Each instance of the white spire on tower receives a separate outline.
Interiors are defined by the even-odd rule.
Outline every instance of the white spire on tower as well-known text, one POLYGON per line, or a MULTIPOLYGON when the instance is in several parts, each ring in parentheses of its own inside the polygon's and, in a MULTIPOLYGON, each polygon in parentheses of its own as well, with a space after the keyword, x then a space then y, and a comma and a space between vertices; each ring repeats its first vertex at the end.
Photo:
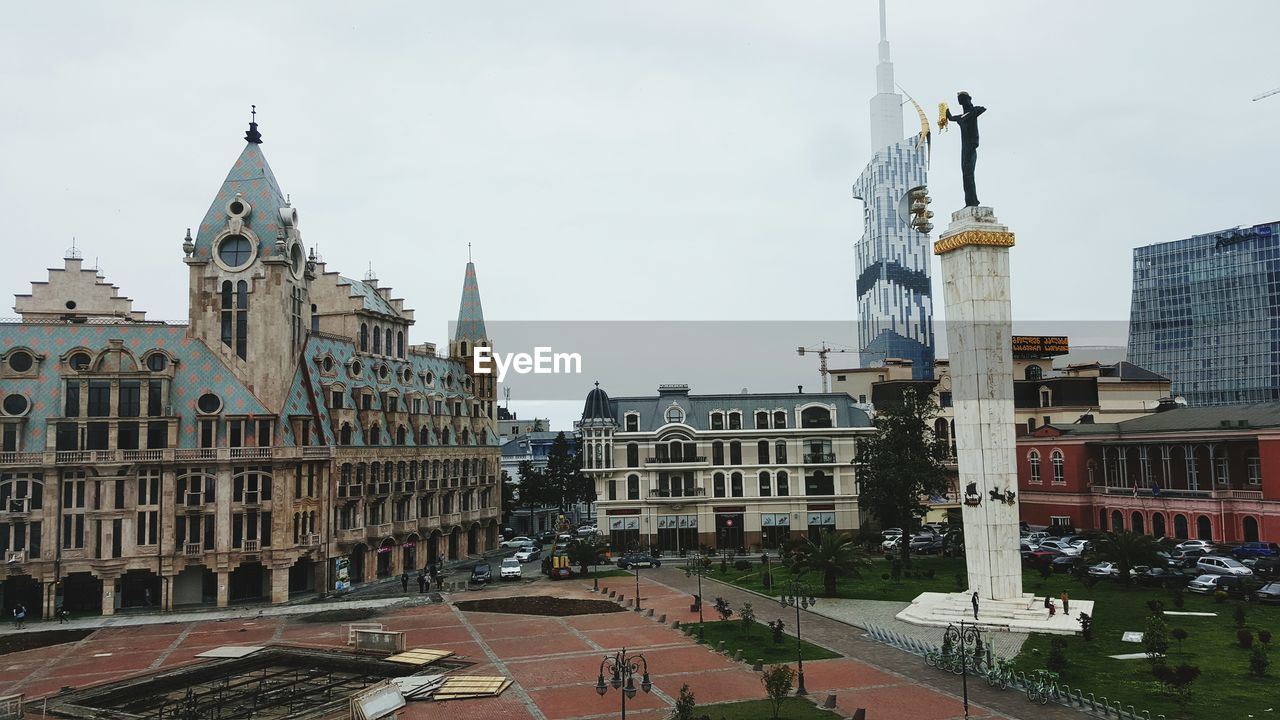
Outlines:
POLYGON ((890 59, 890 46, 887 39, 886 0, 879 0, 880 41, 878 47, 878 64, 876 68, 876 84, 877 94, 871 99, 871 131, 872 151, 876 152, 901 141, 904 137, 902 131, 903 124, 902 97, 895 92, 895 86, 892 63, 890 59))

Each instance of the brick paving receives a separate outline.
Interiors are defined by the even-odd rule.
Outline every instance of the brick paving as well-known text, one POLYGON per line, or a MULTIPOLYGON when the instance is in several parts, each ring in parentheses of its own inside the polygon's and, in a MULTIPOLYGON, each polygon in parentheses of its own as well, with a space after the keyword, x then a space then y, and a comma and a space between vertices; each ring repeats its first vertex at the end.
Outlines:
MULTIPOLYGON (((515 682, 501 697, 444 703, 412 702, 401 714, 405 720, 423 718, 457 720, 575 720, 618 717, 622 695, 612 689, 602 698, 593 689, 602 657, 623 647, 646 656, 655 690, 628 702, 628 717, 637 720, 665 718, 682 684, 689 684, 700 705, 764 698, 757 672, 714 652, 643 612, 632 611, 569 617, 538 617, 461 611, 448 603, 384 607, 376 621, 407 634, 408 646, 445 648, 474 663, 465 674, 506 675, 515 682)), ((23 692, 31 700, 68 686, 81 687, 199 661, 193 655, 215 646, 275 643, 345 649, 346 623, 310 624, 288 614, 264 614, 200 619, 170 615, 167 623, 105 627, 78 642, 0 656, 0 693, 23 692)), ((864 706, 873 720, 896 718, 950 720, 964 716, 956 679, 925 667, 919 659, 863 638, 861 632, 831 619, 805 615, 804 637, 842 653, 848 657, 805 663, 807 685, 815 701, 835 691, 840 712, 847 716, 864 706)), ((691 580, 678 569, 642 571, 642 607, 685 623, 697 622, 689 608, 691 580)), ((1030 706, 1020 694, 999 694, 984 687, 973 688, 970 716, 976 718, 1033 717, 1044 720, 1079 716, 1062 708, 1030 706)), ((499 585, 452 599, 531 594, 600 599, 585 583, 541 581, 535 584, 499 585)), ((727 597, 735 607, 751 601, 762 623, 784 613, 774 602, 714 583, 704 595, 727 597)), ((619 577, 616 588, 633 597, 635 584, 619 577)), ((794 611, 784 617, 790 630, 794 611)))

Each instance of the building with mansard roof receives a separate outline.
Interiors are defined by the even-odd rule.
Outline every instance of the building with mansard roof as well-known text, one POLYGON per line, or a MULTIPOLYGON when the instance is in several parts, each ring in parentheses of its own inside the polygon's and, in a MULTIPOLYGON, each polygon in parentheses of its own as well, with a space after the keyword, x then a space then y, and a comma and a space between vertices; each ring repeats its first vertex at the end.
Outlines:
POLYGON ((190 280, 187 324, 150 321, 96 271, 84 268, 77 250, 15 302, 19 320, 0 324, 0 546, 5 560, 1 602, 6 611, 20 603, 35 615, 67 610, 108 614, 129 607, 223 606, 242 600, 286 601, 294 593, 341 591, 361 582, 418 570, 435 561, 477 554, 497 545, 500 495, 496 481, 499 463, 494 375, 474 372, 473 348, 488 345, 474 263, 467 263, 456 334, 443 353, 430 343, 411 344, 412 312, 370 273, 361 281, 332 272, 303 244, 298 215, 266 162, 257 125, 251 122, 245 145, 197 229, 181 243, 190 280))

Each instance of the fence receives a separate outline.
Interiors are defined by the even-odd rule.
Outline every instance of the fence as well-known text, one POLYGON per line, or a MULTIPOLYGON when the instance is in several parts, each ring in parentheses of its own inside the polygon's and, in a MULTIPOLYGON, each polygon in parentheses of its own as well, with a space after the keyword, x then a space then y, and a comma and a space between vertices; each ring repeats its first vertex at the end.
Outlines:
MULTIPOLYGON (((1050 690, 1050 700, 1058 704, 1080 710, 1098 717, 1128 720, 1167 720, 1164 714, 1153 715, 1147 710, 1136 710, 1134 706, 1081 690, 1064 683, 1053 684, 1050 690)), ((865 629, 868 636, 875 640, 892 646, 909 653, 922 657, 931 651, 941 652, 940 646, 925 642, 896 631, 868 624, 865 629)), ((1020 691, 1025 691, 1031 682, 1026 673, 1016 671, 1009 679, 1009 686, 1020 691)))

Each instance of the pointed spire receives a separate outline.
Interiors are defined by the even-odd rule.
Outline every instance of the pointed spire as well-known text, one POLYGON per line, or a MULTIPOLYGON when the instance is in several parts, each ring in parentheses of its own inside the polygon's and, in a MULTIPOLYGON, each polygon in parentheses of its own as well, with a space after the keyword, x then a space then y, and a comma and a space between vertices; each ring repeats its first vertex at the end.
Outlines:
POLYGON ((256 105, 251 105, 251 121, 249 125, 249 129, 246 133, 245 140, 250 143, 257 144, 262 144, 262 136, 258 129, 258 125, 256 122, 256 105))
POLYGON ((880 41, 878 47, 878 63, 876 69, 876 86, 877 94, 871 99, 871 139, 873 152, 877 152, 903 140, 903 126, 902 97, 895 92, 893 65, 890 59, 890 47, 887 37, 886 0, 879 0, 880 41))
POLYGON ((477 341, 488 341, 484 320, 478 284, 474 263, 469 260, 466 266, 465 277, 454 340, 456 342, 469 341, 473 346, 477 341))

